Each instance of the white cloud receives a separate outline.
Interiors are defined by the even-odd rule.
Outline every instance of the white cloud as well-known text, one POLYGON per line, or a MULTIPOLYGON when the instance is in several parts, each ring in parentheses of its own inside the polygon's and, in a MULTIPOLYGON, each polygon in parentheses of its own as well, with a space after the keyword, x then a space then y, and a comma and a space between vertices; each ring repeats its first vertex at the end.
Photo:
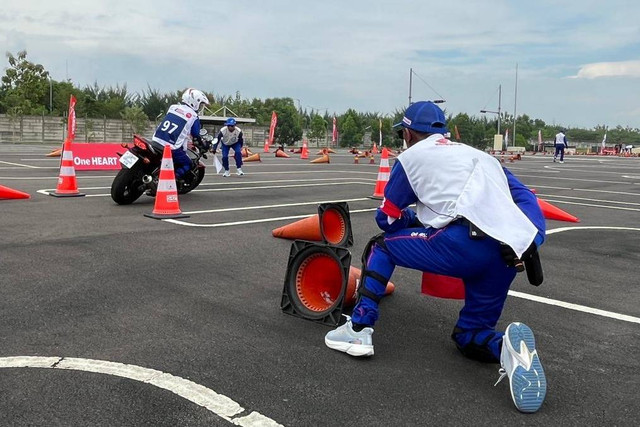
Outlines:
POLYGON ((608 62, 593 63, 585 65, 578 71, 577 75, 570 77, 573 78, 580 78, 593 79, 605 77, 640 77, 640 60, 634 61, 608 62))

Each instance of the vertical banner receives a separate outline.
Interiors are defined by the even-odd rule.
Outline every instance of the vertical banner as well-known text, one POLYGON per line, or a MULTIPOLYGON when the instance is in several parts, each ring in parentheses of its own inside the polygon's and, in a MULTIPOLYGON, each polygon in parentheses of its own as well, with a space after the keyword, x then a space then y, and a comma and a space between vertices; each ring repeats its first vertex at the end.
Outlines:
POLYGON ((335 146, 337 141, 337 128, 336 117, 333 117, 333 121, 332 140, 332 145, 335 146))
POLYGON ((606 130, 601 144, 602 146, 602 150, 604 150, 606 146, 606 136, 607 138, 606 130))
POLYGON ((456 141, 460 142, 461 140, 460 134, 458 130, 457 125, 454 125, 454 129, 456 140, 456 141))
POLYGON ((507 148, 509 144, 509 130, 507 129, 506 128, 504 140, 504 144, 507 148))
POLYGON ((379 143, 382 148, 382 123, 380 118, 379 120, 379 143))
POLYGON ((541 130, 539 130, 538 133, 538 151, 543 151, 543 144, 541 130))
POLYGON ((273 111, 272 114, 269 133, 268 145, 273 145, 274 141, 275 130, 277 123, 277 115, 275 111, 273 111))
POLYGON ((72 143, 75 138, 76 132, 76 116, 75 111, 76 99, 73 94, 70 97, 68 117, 67 124, 67 137, 72 143))

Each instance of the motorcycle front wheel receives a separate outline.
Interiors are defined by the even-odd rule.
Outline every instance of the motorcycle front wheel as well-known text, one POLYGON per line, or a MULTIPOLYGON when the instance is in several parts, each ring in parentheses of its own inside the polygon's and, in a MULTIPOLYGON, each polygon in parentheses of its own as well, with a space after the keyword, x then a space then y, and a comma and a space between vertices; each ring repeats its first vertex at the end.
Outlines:
POLYGON ((120 205, 127 205, 132 203, 142 195, 144 191, 142 180, 142 172, 135 164, 133 169, 129 169, 124 167, 119 171, 114 180, 111 187, 111 196, 114 202, 120 205))

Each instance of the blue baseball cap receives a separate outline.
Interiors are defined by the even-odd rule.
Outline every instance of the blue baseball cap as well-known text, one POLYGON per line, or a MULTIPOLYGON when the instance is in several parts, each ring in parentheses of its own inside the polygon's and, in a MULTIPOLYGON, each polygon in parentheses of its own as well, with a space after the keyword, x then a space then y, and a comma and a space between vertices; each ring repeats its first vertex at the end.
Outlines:
POLYGON ((446 123, 446 119, 444 113, 435 103, 428 101, 422 101, 411 104, 406 110, 402 121, 394 125, 394 128, 400 126, 420 132, 427 133, 436 133, 443 134, 447 132, 446 123))
POLYGON ((236 120, 233 118, 228 118, 225 123, 225 126, 235 126, 236 124, 236 120))

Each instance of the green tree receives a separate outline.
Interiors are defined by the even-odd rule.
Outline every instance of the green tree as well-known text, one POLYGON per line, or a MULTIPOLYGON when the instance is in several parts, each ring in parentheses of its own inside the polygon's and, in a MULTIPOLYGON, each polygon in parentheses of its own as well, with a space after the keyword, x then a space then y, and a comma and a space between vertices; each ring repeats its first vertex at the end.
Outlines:
POLYGON ((294 143, 302 138, 302 129, 300 117, 292 98, 275 98, 265 100, 262 112, 262 117, 268 116, 266 123, 270 123, 272 110, 276 112, 278 119, 274 137, 277 144, 285 144, 289 145, 294 143))
POLYGON ((6 112, 11 111, 18 115, 28 115, 41 114, 47 111, 46 107, 49 96, 49 74, 42 65, 33 63, 27 60, 27 52, 23 50, 18 52, 16 56, 7 51, 6 55, 10 64, 1 80, 2 84, 0 88, 0 112, 6 112))
POLYGON ((328 124, 325 119, 321 116, 317 114, 312 116, 311 121, 310 130, 308 134, 309 138, 316 141, 323 140, 326 138, 328 124))
POLYGON ((122 118, 128 125, 132 133, 137 134, 142 133, 146 128, 148 124, 148 118, 141 106, 134 106, 132 107, 126 107, 121 114, 122 118))
POLYGON ((345 147, 359 145, 361 144, 363 135, 362 131, 359 130, 358 125, 355 117, 351 114, 347 114, 344 119, 338 122, 339 126, 339 140, 340 146, 345 147))

